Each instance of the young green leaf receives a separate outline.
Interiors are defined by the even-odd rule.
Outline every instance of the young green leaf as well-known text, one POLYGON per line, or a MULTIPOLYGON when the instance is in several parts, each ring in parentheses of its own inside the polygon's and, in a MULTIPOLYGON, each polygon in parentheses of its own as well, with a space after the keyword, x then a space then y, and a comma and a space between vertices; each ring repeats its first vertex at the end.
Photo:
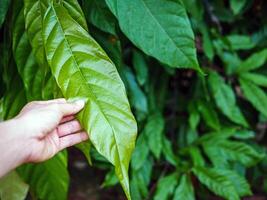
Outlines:
POLYGON ((137 129, 135 120, 131 112, 124 86, 114 65, 102 49, 88 33, 84 28, 79 25, 69 14, 67 10, 60 4, 53 2, 46 12, 43 21, 44 30, 43 35, 47 57, 50 66, 53 74, 64 96, 68 98, 80 97, 86 100, 85 107, 78 117, 82 125, 90 135, 90 140, 96 148, 98 152, 108 159, 115 167, 116 173, 128 198, 130 199, 128 176, 128 167, 132 152, 134 148, 137 129))
POLYGON ((245 118, 244 117, 237 104, 236 103, 236 98, 234 92, 231 87, 232 86, 227 85, 219 74, 215 72, 211 72, 209 76, 209 84, 214 98, 217 106, 225 116, 226 116, 232 121, 236 123, 244 126, 247 127, 248 125, 245 118))
POLYGON ((178 175, 175 173, 174 173, 159 179, 156 192, 154 197, 153 200, 167 200, 173 193, 177 184, 178 180, 178 175))
POLYGON ((267 116, 267 94, 259 87, 250 81, 241 78, 239 81, 244 95, 248 101, 250 101, 253 106, 260 112, 264 115, 267 116))
POLYGON ((180 179, 179 183, 174 193, 174 196, 173 200, 195 200, 194 193, 194 191, 193 186, 191 182, 190 177, 189 175, 184 174, 180 179))
POLYGON ((23 181, 20 177, 16 171, 13 171, 1 178, 0 179, 0 199, 7 200, 25 200, 28 192, 29 186, 25 183, 23 181))
POLYGON ((138 0, 134 1, 130 0, 106 0, 109 7, 118 20, 122 30, 133 43, 147 54, 156 58, 160 61, 173 67, 184 68, 192 68, 200 71, 200 70, 196 56, 196 51, 194 43, 194 35, 183 4, 180 0, 175 1, 171 0, 138 0))

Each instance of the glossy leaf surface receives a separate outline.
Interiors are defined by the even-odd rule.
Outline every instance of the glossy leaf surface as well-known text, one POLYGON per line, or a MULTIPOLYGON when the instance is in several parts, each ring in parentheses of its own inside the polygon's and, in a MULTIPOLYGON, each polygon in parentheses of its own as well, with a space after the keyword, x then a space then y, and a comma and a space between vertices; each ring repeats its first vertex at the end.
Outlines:
POLYGON ((115 171, 129 199, 130 199, 128 176, 128 168, 131 155, 134 147, 137 129, 135 120, 130 110, 124 86, 114 65, 105 53, 84 28, 77 23, 68 13, 66 9, 61 5, 56 3, 50 6, 46 13, 43 21, 44 27, 44 35, 45 47, 48 61, 59 86, 64 96, 68 98, 81 98, 85 100, 86 106, 79 115, 80 122, 90 135, 90 140, 99 152, 109 160, 115 167, 115 171))

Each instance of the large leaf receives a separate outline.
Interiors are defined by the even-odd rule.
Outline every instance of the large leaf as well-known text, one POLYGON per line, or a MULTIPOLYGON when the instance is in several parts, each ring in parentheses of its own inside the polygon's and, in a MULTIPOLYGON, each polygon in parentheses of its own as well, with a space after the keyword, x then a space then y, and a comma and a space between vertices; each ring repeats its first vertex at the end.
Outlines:
POLYGON ((241 89, 242 89, 244 95, 248 101, 250 101, 253 106, 260 112, 264 115, 267 116, 267 94, 259 87, 250 81, 241 78, 239 81, 241 85, 241 89))
POLYGON ((247 127, 248 125, 244 117, 237 104, 236 103, 236 99, 235 94, 231 87, 227 84, 224 81, 220 75, 215 72, 211 72, 209 76, 209 84, 214 98, 217 106, 225 116, 226 116, 232 121, 236 123, 244 126, 247 127))
POLYGON ((191 182, 190 177, 189 175, 184 174, 180 179, 180 181, 175 191, 173 200, 195 200, 193 187, 191 182))
POLYGON ((64 96, 68 98, 80 98, 84 99, 86 103, 85 107, 78 117, 82 125, 90 135, 90 140, 99 152, 111 162, 115 166, 115 170, 127 196, 130 200, 128 176, 128 168, 131 155, 134 147, 137 129, 135 120, 131 112, 124 86, 114 65, 105 53, 84 28, 83 28, 70 16, 65 8, 61 4, 53 3, 46 12, 43 22, 44 26, 44 33, 43 35, 47 57, 49 63, 53 74, 64 96))
POLYGON ((67 153, 68 152, 64 151, 59 153, 51 159, 43 163, 37 164, 27 164, 19 168, 18 171, 21 176, 30 186, 30 190, 32 190, 34 194, 39 199, 54 200, 59 199, 66 200, 67 198, 69 183, 69 176, 67 166, 67 153))
POLYGON ((239 195, 235 188, 235 187, 229 179, 229 173, 228 173, 221 169, 216 169, 200 167, 193 167, 193 171, 201 183, 202 183, 208 188, 216 194, 228 200, 240 200, 239 195))
POLYGON ((5 200, 23 200, 26 198, 28 191, 28 185, 22 181, 22 180, 19 176, 16 171, 12 171, 7 175, 6 176, 1 178, 0 181, 0 199, 5 200))
POLYGON ((159 179, 159 181, 157 187, 157 189, 155 195, 153 199, 156 200, 167 200, 173 193, 178 181, 178 175, 175 173, 174 173, 159 179))
POLYGON ((134 0, 136 1, 128 0, 106 0, 109 7, 118 20, 122 30, 135 45, 141 49, 147 54, 152 56, 164 63, 168 64, 169 66, 181 68, 193 68, 199 70, 198 62, 196 56, 196 50, 194 44, 194 35, 183 4, 180 0, 172 1, 174 0, 134 0))

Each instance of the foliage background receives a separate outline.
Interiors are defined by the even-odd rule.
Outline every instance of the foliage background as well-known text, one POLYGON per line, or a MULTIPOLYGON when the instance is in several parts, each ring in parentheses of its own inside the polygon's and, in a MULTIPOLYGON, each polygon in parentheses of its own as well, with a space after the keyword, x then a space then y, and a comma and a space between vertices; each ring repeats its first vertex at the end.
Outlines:
MULTIPOLYGON (((131 194, 133 200, 146 199, 162 200, 167 199, 184 200, 203 199, 216 199, 220 197, 231 200, 236 200, 246 196, 257 195, 264 197, 267 193, 266 156, 267 104, 267 72, 266 68, 267 50, 267 2, 263 0, 179 0, 116 0, 85 0, 79 2, 84 14, 90 33, 114 62, 125 85, 132 109, 138 123, 138 136, 129 171, 131 194)), ((4 199, 4 195, 17 194, 23 199, 28 189, 22 180, 30 186, 28 198, 47 199, 67 199, 69 183, 71 187, 70 199, 82 198, 91 200, 92 194, 87 189, 101 183, 103 189, 98 189, 99 199, 113 199, 124 198, 113 168, 95 149, 91 148, 93 167, 88 167, 80 153, 74 149, 69 150, 69 172, 67 166, 67 151, 63 152, 51 160, 41 164, 23 166, 0 183, 0 197, 4 199), (15 183, 9 192, 4 186, 8 184, 4 181, 15 183)), ((26 102, 34 99, 58 97, 60 93, 56 87, 54 94, 49 94, 50 88, 41 87, 42 94, 39 94, 38 79, 34 78, 38 71, 32 71, 26 77, 21 66, 31 65, 31 56, 23 57, 16 49, 19 30, 24 29, 24 23, 16 19, 22 2, 2 0, 0 6, 1 44, 1 89, 3 117, 8 118, 15 115, 26 102)), ((31 55, 32 47, 28 44, 27 52, 31 55)), ((77 1, 58 1, 72 3, 77 1)))

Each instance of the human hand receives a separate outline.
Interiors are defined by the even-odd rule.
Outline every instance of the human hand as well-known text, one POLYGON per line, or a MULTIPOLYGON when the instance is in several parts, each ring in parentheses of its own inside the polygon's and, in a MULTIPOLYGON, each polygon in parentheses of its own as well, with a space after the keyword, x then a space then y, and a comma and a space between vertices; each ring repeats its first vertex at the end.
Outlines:
MULTIPOLYGON (((0 154, 0 160, 10 164, 9 168, 14 168, 23 163, 32 162, 41 162, 50 158, 63 149, 81 142, 88 139, 88 134, 80 129, 82 129, 78 121, 74 119, 74 115, 80 111, 84 106, 84 101, 77 101, 73 103, 69 103, 64 99, 54 99, 56 100, 44 101, 38 101, 27 104, 21 111, 18 116, 11 120, 3 123, 0 127, 0 134, 2 138, 0 141, 0 152, 6 152, 1 156, 0 154)), ((1 176, 1 166, 0 168, 0 178, 1 176)))

